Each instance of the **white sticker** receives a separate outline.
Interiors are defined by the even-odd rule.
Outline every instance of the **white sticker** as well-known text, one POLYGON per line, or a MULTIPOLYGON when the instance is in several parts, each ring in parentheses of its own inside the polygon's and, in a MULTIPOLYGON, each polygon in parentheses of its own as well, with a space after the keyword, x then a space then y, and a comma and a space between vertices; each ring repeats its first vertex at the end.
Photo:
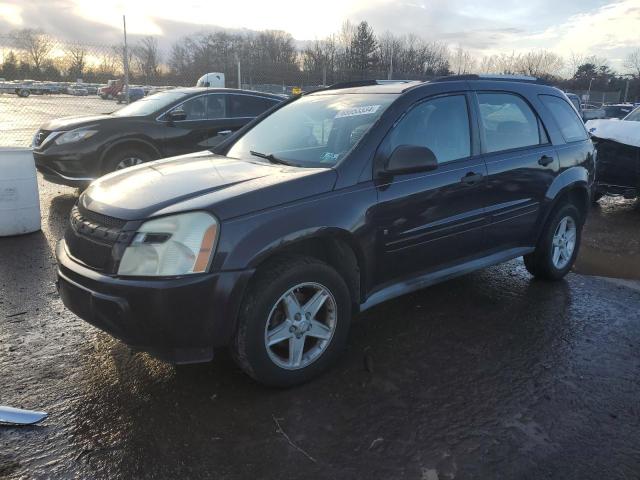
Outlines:
POLYGON ((370 105, 366 106, 356 107, 340 111, 336 114, 335 119, 340 118, 356 116, 372 114, 376 112, 380 107, 382 105, 370 105))

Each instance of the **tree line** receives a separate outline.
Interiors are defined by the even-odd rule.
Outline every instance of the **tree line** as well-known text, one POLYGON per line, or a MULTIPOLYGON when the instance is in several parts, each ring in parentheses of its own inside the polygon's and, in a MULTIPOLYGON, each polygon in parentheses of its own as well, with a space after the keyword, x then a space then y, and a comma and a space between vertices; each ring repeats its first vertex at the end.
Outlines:
MULTIPOLYGON (((461 47, 452 47, 442 42, 428 41, 414 34, 396 35, 390 32, 376 33, 366 21, 356 24, 346 21, 338 32, 323 39, 304 43, 301 47, 289 33, 275 30, 241 33, 223 31, 205 32, 186 36, 174 42, 168 51, 162 52, 155 37, 145 37, 137 40, 127 49, 131 83, 185 85, 193 85, 202 74, 213 71, 225 72, 228 86, 237 86, 239 65, 243 84, 251 86, 262 84, 315 85, 370 78, 383 79, 427 79, 449 74, 483 73, 528 75, 544 78, 566 90, 621 91, 628 89, 628 99, 640 98, 640 48, 633 51, 627 58, 624 65, 629 74, 621 75, 611 69, 606 59, 575 54, 565 58, 547 50, 518 53, 478 56, 461 47)), ((74 81, 80 77, 86 82, 104 82, 109 79, 122 77, 125 60, 125 45, 96 46, 56 41, 41 30, 23 29, 11 33, 7 40, 11 49, 3 55, 0 77, 7 79, 27 79, 59 81, 74 81)))

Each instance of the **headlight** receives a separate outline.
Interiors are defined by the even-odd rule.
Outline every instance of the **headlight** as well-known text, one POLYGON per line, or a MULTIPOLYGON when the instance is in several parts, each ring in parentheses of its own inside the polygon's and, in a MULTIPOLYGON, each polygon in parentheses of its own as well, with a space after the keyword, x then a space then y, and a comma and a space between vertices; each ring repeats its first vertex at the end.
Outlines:
POLYGON ((159 218, 145 222, 137 232, 131 244, 125 251, 118 270, 118 275, 137 276, 168 276, 181 275, 205 272, 208 268, 215 249, 219 230, 217 220, 211 215, 204 212, 192 212, 159 218))
POLYGON ((98 131, 94 130, 83 130, 79 129, 66 132, 56 138, 55 143, 59 145, 77 142, 88 138, 94 135, 98 131))

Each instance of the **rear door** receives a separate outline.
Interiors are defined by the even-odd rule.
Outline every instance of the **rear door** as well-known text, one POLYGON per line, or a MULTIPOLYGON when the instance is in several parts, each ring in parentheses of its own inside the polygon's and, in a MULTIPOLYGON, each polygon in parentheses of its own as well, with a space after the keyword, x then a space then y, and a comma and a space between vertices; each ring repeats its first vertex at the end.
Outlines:
POLYGON ((488 247, 494 251, 533 245, 536 238, 536 225, 547 191, 559 170, 557 154, 536 111, 524 97, 516 93, 497 91, 477 91, 476 96, 476 107, 478 111, 483 156, 487 167, 488 175, 487 216, 490 224, 487 229, 488 247))
POLYGON ((434 171, 403 174, 382 180, 378 186, 379 201, 373 213, 378 232, 378 258, 375 281, 378 285, 404 277, 439 269, 477 255, 484 250, 483 228, 485 224, 486 178, 486 167, 472 138, 477 134, 470 108, 471 98, 463 92, 426 99, 413 106, 385 138, 381 148, 390 153, 399 145, 416 145, 429 147, 437 156, 438 166, 434 171))

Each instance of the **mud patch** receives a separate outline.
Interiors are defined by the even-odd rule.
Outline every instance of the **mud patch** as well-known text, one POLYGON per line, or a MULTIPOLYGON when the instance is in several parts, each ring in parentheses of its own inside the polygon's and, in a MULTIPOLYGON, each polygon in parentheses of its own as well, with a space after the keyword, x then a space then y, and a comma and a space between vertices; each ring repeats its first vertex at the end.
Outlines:
POLYGON ((580 251, 579 255, 573 270, 577 273, 581 274, 633 280, 640 280, 640 256, 634 256, 606 251, 586 245, 582 245, 580 251))

